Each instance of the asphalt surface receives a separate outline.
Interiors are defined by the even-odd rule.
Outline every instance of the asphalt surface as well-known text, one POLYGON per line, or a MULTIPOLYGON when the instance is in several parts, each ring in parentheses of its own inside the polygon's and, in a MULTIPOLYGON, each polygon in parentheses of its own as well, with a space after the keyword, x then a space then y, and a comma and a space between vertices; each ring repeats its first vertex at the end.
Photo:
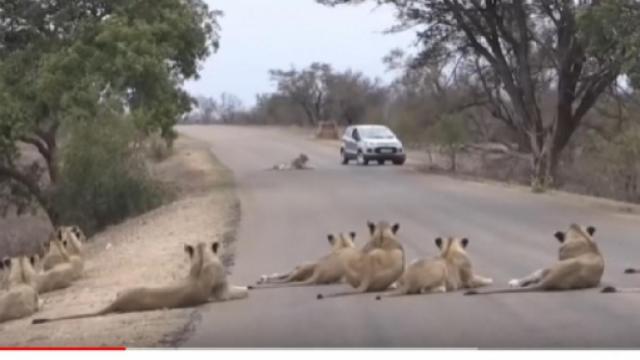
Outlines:
MULTIPOLYGON (((470 239, 469 251, 477 273, 494 278, 494 286, 505 287, 508 280, 549 264, 556 258, 558 245, 553 235, 556 230, 565 230, 571 222, 597 227, 596 238, 606 258, 606 267, 603 283, 624 286, 640 286, 640 275, 624 275, 622 270, 631 265, 640 265, 640 217, 626 214, 561 195, 535 195, 523 189, 464 181, 422 174, 407 166, 341 166, 336 146, 287 131, 269 128, 217 126, 207 127, 181 127, 180 132, 210 142, 215 155, 234 172, 237 181, 242 211, 237 247, 237 256, 232 281, 237 284, 254 284, 261 274, 286 271, 305 261, 318 258, 329 250, 326 234, 356 230, 360 246, 366 241, 366 220, 400 222, 399 238, 403 242, 408 260, 436 255, 434 239, 439 236, 464 236, 470 239), (273 164, 290 160, 302 151, 308 154, 316 170, 291 172, 265 171, 273 164)), ((444 348, 640 348, 640 294, 600 294, 597 289, 557 293, 516 294, 468 297, 458 293, 412 296, 376 301, 373 294, 316 301, 316 294, 350 290, 346 284, 315 287, 254 290, 246 300, 209 305, 185 347, 428 347, 444 348)))

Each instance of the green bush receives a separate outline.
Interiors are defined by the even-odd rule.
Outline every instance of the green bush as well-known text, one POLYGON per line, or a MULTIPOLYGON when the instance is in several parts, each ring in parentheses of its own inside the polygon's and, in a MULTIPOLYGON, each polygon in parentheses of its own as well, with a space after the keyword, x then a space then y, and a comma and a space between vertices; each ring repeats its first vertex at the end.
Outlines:
POLYGON ((91 233, 131 216, 142 213, 160 205, 165 200, 161 186, 150 178, 140 148, 135 145, 136 130, 132 123, 120 118, 110 118, 75 124, 69 130, 68 138, 62 149, 59 160, 61 164, 60 178, 53 193, 53 203, 60 217, 60 222, 78 224, 87 232, 91 233))

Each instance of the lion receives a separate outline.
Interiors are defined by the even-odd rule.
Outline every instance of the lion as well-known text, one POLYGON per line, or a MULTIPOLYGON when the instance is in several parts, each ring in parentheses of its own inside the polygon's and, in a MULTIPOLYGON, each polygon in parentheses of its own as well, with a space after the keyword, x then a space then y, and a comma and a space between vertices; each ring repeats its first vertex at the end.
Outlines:
POLYGON ((7 257, 6 257, 1 260, 0 261, 0 291, 2 291, 8 289, 8 281, 11 263, 11 259, 7 257))
POLYGON ((121 313, 167 309, 193 307, 207 303, 213 294, 220 296, 229 296, 225 293, 225 286, 220 282, 227 277, 217 254, 219 243, 215 242, 210 245, 200 241, 195 247, 191 245, 185 245, 184 250, 188 255, 190 260, 190 267, 187 277, 172 285, 161 287, 142 287, 125 290, 108 306, 96 312, 49 319, 33 319, 32 324, 39 324, 57 321, 101 316, 113 313, 121 313))
POLYGON ((270 170, 274 170, 278 171, 285 170, 303 170, 314 169, 307 164, 309 159, 307 155, 302 153, 289 163, 282 163, 274 165, 270 170))
POLYGON ((63 240, 68 242, 66 248, 69 254, 78 256, 82 258, 84 255, 83 243, 86 242, 86 238, 83 233, 78 226, 66 226, 68 227, 63 227, 58 230, 59 231, 58 238, 63 240))
POLYGON ((490 285, 494 280, 473 273, 471 261, 466 250, 469 243, 468 238, 456 238, 450 237, 446 239, 436 238, 435 243, 440 250, 440 254, 432 259, 421 259, 414 262, 408 267, 397 283, 397 289, 390 293, 375 297, 379 300, 383 297, 430 293, 442 293, 456 291, 462 289, 471 289, 490 285))
POLYGON ((78 225, 74 225, 70 227, 70 229, 71 231, 81 243, 85 243, 87 242, 87 238, 85 234, 78 225))
POLYGON ((219 254, 221 250, 220 249, 219 243, 216 242, 212 247, 214 256, 209 260, 211 269, 216 275, 214 283, 208 301, 219 302, 243 299, 248 297, 248 292, 249 288, 245 286, 237 286, 230 284, 227 274, 226 269, 221 260, 219 254))
POLYGON ((48 270, 61 263, 65 262, 65 259, 56 246, 51 246, 53 241, 58 240, 66 241, 65 246, 69 254, 78 256, 82 258, 84 255, 82 242, 86 242, 86 237, 79 227, 74 225, 75 226, 62 226, 57 228, 43 245, 44 258, 42 260, 42 265, 44 270, 48 270))
POLYGON ((405 269, 405 256, 403 247, 396 237, 400 224, 391 225, 386 222, 375 223, 367 222, 371 237, 370 241, 352 257, 344 263, 345 279, 356 291, 326 295, 318 294, 316 299, 353 295, 368 292, 377 292, 386 290, 399 279, 405 269))
POLYGON ((347 260, 352 258, 357 255, 358 251, 354 244, 356 236, 356 232, 352 232, 348 235, 341 233, 337 236, 329 234, 327 238, 332 247, 331 252, 315 262, 305 264, 298 266, 290 272, 285 274, 263 275, 257 284, 277 284, 274 286, 261 286, 258 288, 290 287, 295 286, 320 285, 339 283, 345 277, 344 265, 347 260))
POLYGON ((561 243, 558 253, 558 261, 550 267, 537 270, 524 278, 510 280, 509 285, 513 288, 507 289, 502 289, 480 292, 471 290, 464 295, 478 295, 502 293, 515 293, 549 291, 558 291, 593 288, 599 285, 604 272, 605 264, 604 259, 593 237, 597 229, 593 226, 583 227, 573 223, 566 232, 557 231, 554 237, 561 243))
POLYGON ((24 257, 20 258, 15 258, 11 259, 7 262, 3 261, 3 272, 7 272, 5 279, 7 287, 6 291, 0 293, 0 323, 11 320, 23 318, 31 315, 37 312, 40 306, 40 300, 38 294, 33 287, 24 282, 24 278, 22 274, 23 264, 29 260, 24 257))
POLYGON ((58 269, 58 270, 62 269, 70 281, 74 281, 79 279, 82 277, 84 269, 84 260, 74 247, 71 240, 65 237, 60 232, 60 237, 54 241, 54 245, 57 247, 58 251, 61 255, 64 262, 55 266, 55 267, 50 270, 58 269))
POLYGON ((67 288, 71 286, 76 277, 72 264, 66 263, 61 263, 48 270, 43 270, 38 254, 37 254, 30 257, 30 261, 25 264, 23 268, 23 274, 26 283, 30 285, 40 294, 67 288))
POLYGON ((48 270, 59 264, 65 262, 56 246, 52 246, 52 244, 56 239, 59 232, 55 231, 49 237, 42 246, 42 250, 43 254, 42 263, 43 270, 48 270))

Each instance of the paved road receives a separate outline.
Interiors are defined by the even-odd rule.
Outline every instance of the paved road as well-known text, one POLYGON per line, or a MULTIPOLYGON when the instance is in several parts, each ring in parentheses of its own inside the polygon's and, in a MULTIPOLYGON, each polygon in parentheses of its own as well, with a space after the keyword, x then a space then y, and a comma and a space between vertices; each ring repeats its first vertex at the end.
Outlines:
MULTIPOLYGON (((232 278, 235 283, 253 283, 261 274, 286 270, 303 261, 316 258, 328 250, 326 233, 357 230, 361 245, 366 239, 366 219, 396 221, 402 225, 399 234, 409 260, 436 254, 433 238, 450 235, 470 237, 469 249, 477 272, 492 277, 500 287, 514 276, 521 276, 552 261, 556 257, 557 243, 552 234, 574 222, 596 226, 598 240, 607 260, 604 282, 640 287, 640 278, 622 274, 624 267, 633 264, 640 265, 640 217, 616 213, 598 206, 581 204, 562 196, 535 195, 523 190, 419 174, 408 167, 378 166, 363 167, 339 165, 336 147, 277 129, 215 126, 211 127, 183 127, 181 132, 210 142, 214 153, 235 173, 242 205, 236 264, 232 278), (317 170, 301 172, 274 172, 263 170, 276 162, 288 160, 301 151, 308 153, 317 170)), ((346 284, 321 287, 260 290, 252 291, 248 300, 209 305, 193 335, 184 346, 193 347, 455 347, 459 348, 548 347, 640 347, 640 294, 604 295, 594 290, 559 293, 500 295, 483 297, 464 297, 460 293, 406 297, 377 302, 371 294, 318 301, 315 294, 346 290, 346 284)))

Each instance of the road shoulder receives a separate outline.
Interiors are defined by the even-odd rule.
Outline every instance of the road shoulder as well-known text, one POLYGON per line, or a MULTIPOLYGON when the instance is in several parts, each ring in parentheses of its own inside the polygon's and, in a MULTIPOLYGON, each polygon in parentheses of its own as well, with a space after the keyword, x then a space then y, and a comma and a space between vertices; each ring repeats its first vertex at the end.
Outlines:
POLYGON ((114 346, 143 347, 174 346, 184 340, 200 318, 198 313, 210 305, 194 309, 166 310, 108 316, 34 326, 30 324, 33 317, 51 317, 96 311, 111 302, 119 291, 138 286, 162 286, 180 278, 186 273, 188 263, 183 251, 183 244, 217 239, 223 243, 225 264, 232 265, 233 260, 235 233, 239 219, 239 207, 232 174, 213 156, 205 143, 182 136, 176 143, 172 157, 153 167, 154 175, 173 189, 178 196, 174 202, 145 214, 109 228, 93 237, 87 246, 87 258, 84 277, 67 289, 41 295, 44 302, 43 309, 32 317, 0 324, 0 346, 114 346))

